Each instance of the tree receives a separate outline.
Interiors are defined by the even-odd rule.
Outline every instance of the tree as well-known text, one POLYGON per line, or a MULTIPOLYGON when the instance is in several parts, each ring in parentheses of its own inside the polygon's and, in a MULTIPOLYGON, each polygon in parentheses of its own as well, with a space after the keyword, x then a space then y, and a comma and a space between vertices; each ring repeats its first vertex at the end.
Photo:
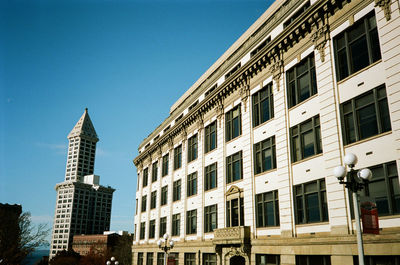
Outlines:
POLYGON ((115 247, 113 252, 113 256, 115 256, 121 265, 128 265, 132 264, 132 243, 133 239, 132 235, 124 235, 118 239, 118 242, 115 247))
POLYGON ((80 258, 81 258, 80 254, 75 252, 72 250, 67 250, 69 251, 63 250, 62 251, 58 251, 56 255, 50 260, 49 265, 79 265, 80 258))
POLYGON ((4 215, 0 215, 0 224, 5 227, 1 230, 0 237, 1 253, 0 264, 5 264, 9 265, 22 264, 23 260, 38 247, 43 246, 48 246, 49 244, 46 239, 49 233, 50 229, 47 229, 46 224, 39 224, 38 226, 34 226, 31 222, 31 215, 29 212, 25 212, 18 216, 18 228, 11 231, 7 231, 7 227, 11 227, 7 224, 10 220, 4 215))

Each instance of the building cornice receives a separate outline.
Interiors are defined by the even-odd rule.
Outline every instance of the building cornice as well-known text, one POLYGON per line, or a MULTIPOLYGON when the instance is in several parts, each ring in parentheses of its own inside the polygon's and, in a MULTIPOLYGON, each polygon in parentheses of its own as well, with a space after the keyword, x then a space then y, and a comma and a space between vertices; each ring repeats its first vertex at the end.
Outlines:
POLYGON ((326 42, 329 37, 329 29, 328 18, 334 15, 336 11, 349 1, 339 0, 320 0, 315 3, 289 25, 276 37, 233 74, 228 78, 202 101, 192 109, 188 113, 163 135, 161 136, 136 157, 133 161, 136 166, 142 163, 146 157, 150 155, 160 147, 167 143, 170 138, 174 138, 197 120, 202 114, 220 106, 224 99, 241 87, 247 85, 249 80, 268 67, 275 81, 279 81, 283 73, 283 61, 284 53, 309 34, 317 50, 321 51, 326 42))

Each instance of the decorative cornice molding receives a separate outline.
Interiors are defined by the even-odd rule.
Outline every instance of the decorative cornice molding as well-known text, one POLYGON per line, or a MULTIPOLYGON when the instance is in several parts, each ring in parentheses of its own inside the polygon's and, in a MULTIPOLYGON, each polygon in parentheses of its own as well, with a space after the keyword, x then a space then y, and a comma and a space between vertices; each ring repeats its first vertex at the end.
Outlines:
POLYGON ((247 109, 247 99, 249 98, 250 94, 250 78, 251 77, 247 76, 246 80, 241 82, 240 91, 241 99, 244 106, 244 110, 246 113, 247 109))
POLYGON ((216 105, 215 107, 215 111, 216 115, 219 125, 220 129, 221 127, 221 122, 223 118, 224 113, 224 109, 223 100, 219 100, 216 105))
POLYGON ((325 46, 329 39, 330 41, 330 30, 328 22, 328 18, 327 15, 319 16, 317 12, 315 17, 314 15, 315 22, 312 25, 312 31, 310 37, 311 41, 313 42, 314 46, 318 51, 320 55, 321 59, 321 63, 325 61, 325 46))
POLYGON ((375 0, 375 6, 379 6, 384 12, 385 17, 388 22, 391 18, 391 0, 375 0))
POLYGON ((274 56, 273 61, 274 61, 271 65, 269 70, 272 75, 272 77, 275 82, 277 86, 277 90, 279 91, 280 85, 280 78, 281 76, 284 72, 284 67, 283 56, 283 52, 281 56, 280 53, 276 56, 274 56))

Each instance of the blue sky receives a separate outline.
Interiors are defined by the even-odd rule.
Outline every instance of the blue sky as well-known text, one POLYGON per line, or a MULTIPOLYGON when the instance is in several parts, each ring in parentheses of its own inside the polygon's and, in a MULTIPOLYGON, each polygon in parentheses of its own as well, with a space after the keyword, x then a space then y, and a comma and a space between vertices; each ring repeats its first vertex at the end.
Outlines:
POLYGON ((51 227, 56 198, 55 185, 64 180, 68 134, 87 107, 100 140, 97 145, 95 174, 100 175, 100 183, 117 188, 113 198, 111 230, 133 230, 133 222, 136 185, 136 169, 132 162, 140 142, 168 116, 170 106, 226 51, 271 4, 271 0, 112 0, 103 1, 51 0, 1 0, 0 8, 0 203, 21 204, 24 211, 30 211, 35 223, 46 222, 51 227))

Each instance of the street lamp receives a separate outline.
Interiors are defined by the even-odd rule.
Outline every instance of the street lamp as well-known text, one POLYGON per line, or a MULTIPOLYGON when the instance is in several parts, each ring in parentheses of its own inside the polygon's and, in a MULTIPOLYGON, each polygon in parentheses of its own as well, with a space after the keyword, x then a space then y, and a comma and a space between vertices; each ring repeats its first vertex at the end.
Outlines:
POLYGON ((361 169, 355 174, 354 167, 358 160, 356 155, 351 153, 347 153, 344 158, 344 163, 351 169, 347 172, 345 166, 338 166, 334 168, 333 172, 334 176, 338 179, 340 184, 342 184, 352 192, 354 213, 355 214, 357 237, 358 253, 359 261, 359 265, 364 265, 364 253, 362 235, 361 230, 359 209, 358 200, 358 191, 363 189, 372 178, 372 172, 367 168, 361 169), (344 180, 346 176, 346 181, 344 180))
POLYGON ((161 240, 160 238, 157 242, 158 247, 162 250, 164 251, 164 265, 168 264, 167 263, 166 261, 167 259, 167 255, 168 251, 174 247, 174 241, 171 239, 169 242, 169 247, 168 244, 168 240, 169 236, 166 232, 161 240))
POLYGON ((112 265, 110 264, 119 265, 119 262, 115 260, 117 259, 115 257, 111 257, 110 261, 108 261, 107 260, 106 265, 112 265))

